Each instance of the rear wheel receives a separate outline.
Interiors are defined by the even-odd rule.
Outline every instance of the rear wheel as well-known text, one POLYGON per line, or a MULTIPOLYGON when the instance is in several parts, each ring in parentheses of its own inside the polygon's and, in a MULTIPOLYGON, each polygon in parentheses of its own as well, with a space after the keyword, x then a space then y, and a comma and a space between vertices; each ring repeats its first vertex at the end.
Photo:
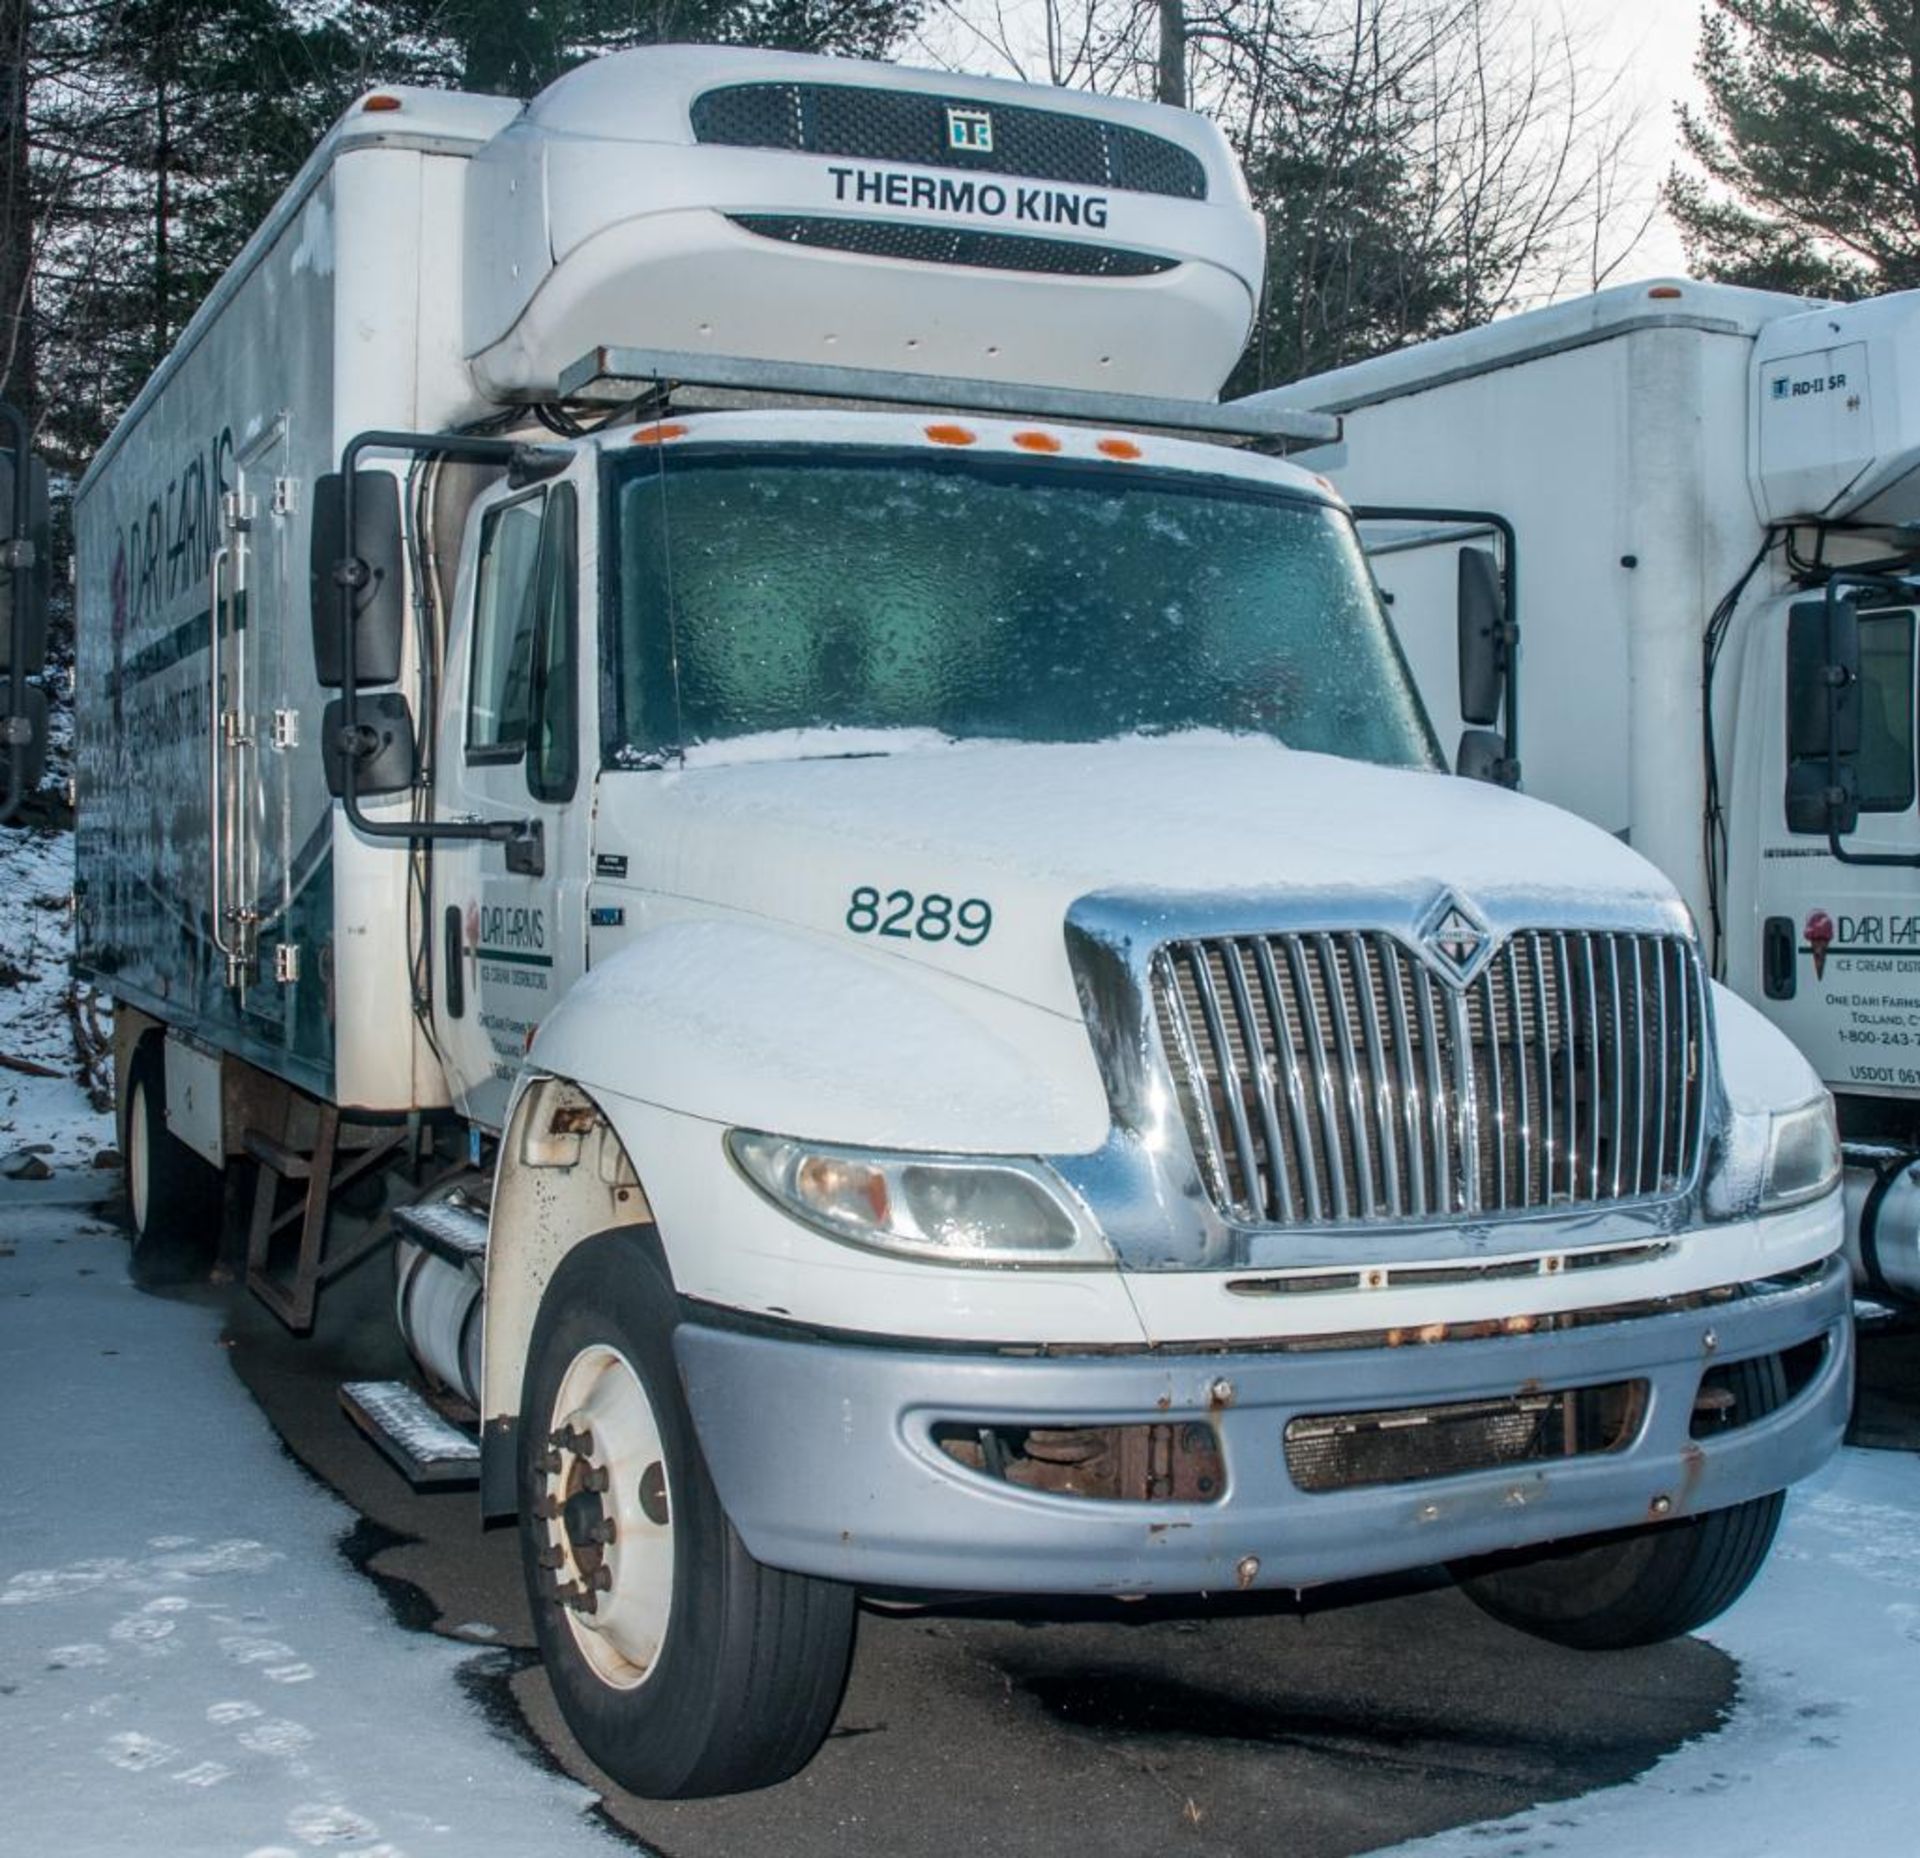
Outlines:
MULTIPOLYGON (((1537 1637, 1584 1650, 1624 1649, 1662 1642, 1695 1631, 1732 1606, 1757 1575, 1771 1547, 1785 1502, 1781 1492, 1701 1515, 1456 1566, 1453 1570, 1464 1593, 1494 1618, 1537 1637)), ((1750 1420, 1776 1408, 1786 1397, 1785 1374, 1777 1357, 1764 1357, 1729 1368, 1726 1381, 1737 1411, 1750 1420)))
POLYGON ((613 1232, 586 1242, 563 1262, 545 1296, 530 1347, 522 1408, 519 1479, 522 1552, 539 1643, 562 1713, 587 1754, 618 1783, 649 1798, 687 1797, 741 1791, 784 1779, 810 1760, 830 1726, 845 1682, 853 1635, 853 1594, 841 1585, 765 1568, 752 1558, 726 1518, 701 1456, 671 1352, 676 1300, 649 1233, 613 1232))
POLYGON ((150 1289, 203 1279, 217 1256, 223 1201, 221 1173, 172 1133, 165 1120, 164 1043, 152 1036, 137 1046, 124 1083, 122 1144, 132 1242, 129 1270, 134 1282, 150 1289))

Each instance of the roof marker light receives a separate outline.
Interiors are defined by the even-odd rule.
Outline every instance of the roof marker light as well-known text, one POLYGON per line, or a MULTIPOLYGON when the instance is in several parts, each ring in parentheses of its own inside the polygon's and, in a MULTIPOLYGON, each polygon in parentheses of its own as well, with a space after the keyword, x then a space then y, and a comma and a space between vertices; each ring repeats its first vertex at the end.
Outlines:
POLYGON ((1105 457, 1126 461, 1139 460, 1143 455, 1142 448, 1135 442, 1127 439, 1114 437, 1104 437, 1096 442, 1096 450, 1105 457))
POLYGON ((1011 441, 1013 445, 1027 451, 1052 454, 1058 453, 1063 449, 1061 441, 1051 434, 1037 430, 1023 430, 1013 433, 1011 441))
POLYGON ((972 430, 958 424, 946 423, 937 423, 924 426, 925 436, 934 443, 955 446, 967 446, 976 443, 976 435, 972 430))
POLYGON ((398 97, 385 93, 377 93, 367 97, 361 106, 363 113, 376 113, 396 111, 402 109, 402 100, 398 97))
POLYGON ((634 444, 657 444, 683 436, 687 433, 688 429, 684 424, 665 422, 637 428, 631 436, 630 442, 634 444))
POLYGON ((1656 285, 1648 290, 1647 295, 1652 300, 1672 300, 1681 298, 1684 294, 1680 287, 1673 285, 1656 285))

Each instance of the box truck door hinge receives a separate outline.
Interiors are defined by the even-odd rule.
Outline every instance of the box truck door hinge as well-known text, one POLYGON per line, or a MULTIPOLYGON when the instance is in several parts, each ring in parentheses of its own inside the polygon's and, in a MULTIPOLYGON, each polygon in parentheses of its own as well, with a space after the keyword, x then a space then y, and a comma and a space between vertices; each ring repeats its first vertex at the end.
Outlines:
POLYGON ((291 477, 276 477, 273 482, 270 513, 275 516, 289 516, 297 513, 299 481, 291 477))
POLYGON ((274 949, 274 973, 276 982, 285 985, 297 984, 300 978, 301 965, 299 944, 290 943, 277 943, 274 949))
POLYGON ((273 714, 271 739, 273 748, 283 751, 290 750, 299 745, 299 711, 288 708, 277 708, 273 714))
POLYGON ((257 501, 243 492, 227 492, 221 500, 221 509, 224 526, 230 531, 243 534, 250 529, 257 512, 257 501))

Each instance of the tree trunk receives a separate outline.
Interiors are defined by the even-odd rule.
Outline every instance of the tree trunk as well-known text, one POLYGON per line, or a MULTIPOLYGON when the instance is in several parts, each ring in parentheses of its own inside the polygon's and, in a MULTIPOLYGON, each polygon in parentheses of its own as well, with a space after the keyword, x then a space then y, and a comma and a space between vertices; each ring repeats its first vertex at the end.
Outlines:
POLYGON ((28 108, 28 56, 32 0, 0 0, 0 396, 20 409, 32 423, 37 413, 33 361, 32 300, 33 264, 36 244, 32 202, 28 108))
POLYGON ((1183 0, 1158 0, 1159 30, 1159 47, 1156 98, 1161 103, 1184 108, 1187 104, 1187 26, 1183 0))

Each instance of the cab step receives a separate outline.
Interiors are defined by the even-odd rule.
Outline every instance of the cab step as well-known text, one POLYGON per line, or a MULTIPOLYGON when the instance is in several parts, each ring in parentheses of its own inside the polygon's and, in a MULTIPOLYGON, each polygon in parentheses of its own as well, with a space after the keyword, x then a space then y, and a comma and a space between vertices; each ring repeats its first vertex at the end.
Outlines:
POLYGON ((457 1266, 474 1265, 483 1271, 490 1225, 486 1211, 452 1198, 426 1201, 396 1209, 390 1216, 395 1234, 457 1266))
POLYGON ((442 1415, 410 1384, 398 1381, 356 1381, 342 1384, 338 1393, 345 1412, 415 1488, 471 1484, 479 1479, 480 1453, 478 1440, 442 1415))

